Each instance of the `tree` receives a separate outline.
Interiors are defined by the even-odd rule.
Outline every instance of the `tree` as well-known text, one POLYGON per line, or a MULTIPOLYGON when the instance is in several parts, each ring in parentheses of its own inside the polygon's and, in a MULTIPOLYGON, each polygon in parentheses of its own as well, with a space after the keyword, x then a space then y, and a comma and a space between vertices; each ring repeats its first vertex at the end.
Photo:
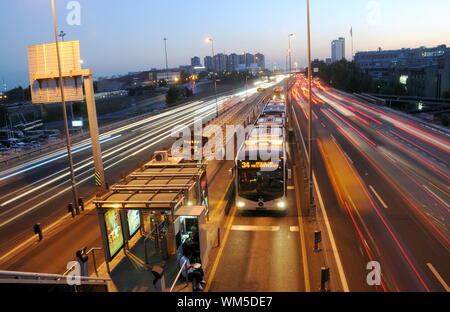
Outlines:
POLYGON ((166 102, 168 105, 172 105, 182 99, 183 95, 183 94, 179 87, 174 86, 170 86, 169 90, 167 91, 166 98, 166 102))

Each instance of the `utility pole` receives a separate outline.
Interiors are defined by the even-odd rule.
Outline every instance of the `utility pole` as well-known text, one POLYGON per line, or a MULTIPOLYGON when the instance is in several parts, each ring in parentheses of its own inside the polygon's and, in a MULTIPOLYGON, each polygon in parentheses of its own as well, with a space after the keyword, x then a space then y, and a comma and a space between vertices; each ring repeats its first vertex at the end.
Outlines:
POLYGON ((312 82, 311 59, 311 48, 310 25, 310 4, 309 0, 306 0, 307 8, 307 31, 308 53, 308 85, 309 91, 308 102, 309 106, 308 129, 308 145, 309 165, 308 169, 309 173, 309 215, 314 218, 316 214, 314 202, 313 185, 313 174, 312 161, 313 163, 312 154, 312 142, 313 144, 312 135, 312 121, 313 117, 312 112, 312 82))
POLYGON ((214 79, 213 77, 214 85, 214 89, 216 108, 216 117, 220 116, 219 115, 218 106, 217 93, 217 89, 216 70, 215 54, 214 45, 214 39, 209 37, 210 38, 206 38, 206 42, 210 42, 211 43, 212 53, 212 59, 213 73, 214 79))
POLYGON ((167 85, 169 82, 168 79, 169 81, 168 72, 168 62, 167 45, 167 38, 164 38, 165 54, 166 70, 166 81, 167 85))
POLYGON ((59 78, 59 83, 61 95, 61 99, 63 110, 64 121, 65 127, 66 145, 68 154, 69 167, 70 169, 73 198, 74 199, 73 204, 77 206, 78 200, 78 194, 77 190, 75 173, 74 169, 73 160, 71 152, 71 142, 67 114, 65 99, 63 79, 62 73, 60 53, 57 28, 57 23, 54 0, 51 0, 53 20, 54 32, 54 36, 56 47, 59 78))

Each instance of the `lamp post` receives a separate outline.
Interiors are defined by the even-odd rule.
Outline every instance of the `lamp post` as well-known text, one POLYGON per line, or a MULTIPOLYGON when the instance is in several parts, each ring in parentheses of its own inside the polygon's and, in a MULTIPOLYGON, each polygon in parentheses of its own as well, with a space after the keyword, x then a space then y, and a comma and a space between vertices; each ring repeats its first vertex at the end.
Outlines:
POLYGON ((292 55, 291 42, 291 38, 292 38, 296 36, 297 35, 293 33, 288 35, 288 49, 289 65, 289 74, 293 73, 292 72, 292 55))
POLYGON ((168 84, 168 61, 167 44, 167 38, 162 39, 164 40, 165 54, 166 71, 166 84, 168 84))
POLYGON ((308 61, 308 86, 309 90, 308 103, 309 107, 308 128, 308 145, 309 165, 308 169, 309 173, 309 215, 313 217, 316 215, 315 207, 314 203, 313 184, 313 176, 312 161, 313 163, 312 154, 312 117, 313 119, 312 110, 312 83, 311 60, 311 48, 310 25, 310 4, 309 0, 306 0, 307 10, 307 27, 308 61))
POLYGON ((217 94, 217 88, 216 73, 215 58, 214 43, 214 39, 210 37, 209 37, 205 39, 205 42, 210 43, 211 43, 212 53, 212 57, 213 73, 214 79, 213 77, 214 85, 214 89, 216 108, 216 117, 220 116, 219 115, 218 107, 217 94))
POLYGON ((74 199, 74 206, 78 207, 78 194, 76 184, 76 180, 72 156, 71 151, 71 142, 68 123, 67 113, 66 106, 64 89, 62 71, 61 64, 60 49, 59 45, 57 27, 57 23, 54 0, 51 0, 52 12, 53 17, 54 35, 55 43, 56 45, 57 59, 59 78, 59 83, 61 95, 61 99, 63 110, 65 129, 66 144, 68 155, 69 166, 71 175, 71 179, 72 191, 74 199))

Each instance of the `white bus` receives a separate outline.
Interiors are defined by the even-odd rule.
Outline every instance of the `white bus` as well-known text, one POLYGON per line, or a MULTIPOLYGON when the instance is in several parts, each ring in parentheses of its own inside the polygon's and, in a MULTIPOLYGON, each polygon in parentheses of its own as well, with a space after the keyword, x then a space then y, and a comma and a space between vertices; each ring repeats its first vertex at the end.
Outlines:
POLYGON ((285 105, 280 103, 269 102, 237 154, 235 170, 236 188, 236 207, 241 210, 284 211, 287 209, 287 181, 290 177, 290 171, 287 166, 286 140, 285 129, 285 105))

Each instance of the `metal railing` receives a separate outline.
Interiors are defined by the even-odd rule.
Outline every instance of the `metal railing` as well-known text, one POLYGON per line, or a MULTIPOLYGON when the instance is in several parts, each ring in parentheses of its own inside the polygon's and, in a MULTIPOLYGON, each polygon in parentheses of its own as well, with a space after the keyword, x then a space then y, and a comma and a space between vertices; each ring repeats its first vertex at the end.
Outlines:
MULTIPOLYGON (((45 280, 50 281, 59 281, 63 279, 67 279, 66 275, 55 274, 39 273, 24 272, 16 271, 6 271, 0 270, 0 281, 8 277, 15 280, 23 280, 25 279, 43 281, 45 280)), ((84 276, 80 276, 76 278, 78 278, 82 281, 90 281, 105 282, 112 280, 109 278, 90 277, 84 276)), ((11 281, 10 278, 6 280, 11 281)))
MULTIPOLYGON (((185 271, 186 269, 186 273, 187 273, 187 268, 185 269, 186 265, 187 261, 187 259, 182 265, 180 269, 177 274, 177 275, 169 291, 170 292, 172 292, 181 275, 184 269, 185 271)), ((186 286, 190 285, 189 284, 189 280, 186 274, 186 286)))
MULTIPOLYGON (((93 257, 93 261, 95 273, 96 273, 97 277, 99 277, 98 271, 95 254, 95 251, 100 251, 104 249, 100 248, 94 248, 96 247, 92 248, 85 254, 88 255, 92 253, 93 257)), ((63 273, 63 276, 67 276, 69 273, 73 271, 76 266, 75 264, 72 266, 67 270, 63 273)))

